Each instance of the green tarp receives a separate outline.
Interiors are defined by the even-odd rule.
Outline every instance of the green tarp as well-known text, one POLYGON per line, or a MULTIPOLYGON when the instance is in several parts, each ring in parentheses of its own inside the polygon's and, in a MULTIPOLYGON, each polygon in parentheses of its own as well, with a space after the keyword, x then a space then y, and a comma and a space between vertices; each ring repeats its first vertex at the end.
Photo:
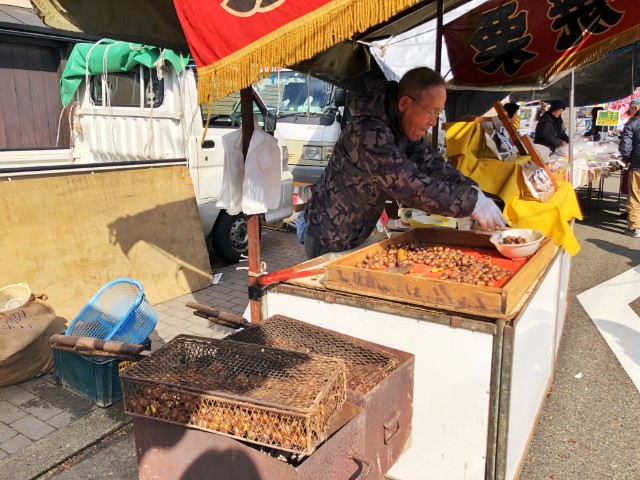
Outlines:
POLYGON ((189 56, 182 56, 172 50, 126 42, 120 42, 109 40, 103 40, 97 43, 79 43, 73 48, 61 77, 60 86, 61 100, 64 108, 70 103, 76 91, 87 75, 93 75, 107 73, 127 72, 140 65, 150 68, 156 68, 158 60, 162 57, 167 62, 171 64, 177 73, 182 72, 189 60, 189 56))

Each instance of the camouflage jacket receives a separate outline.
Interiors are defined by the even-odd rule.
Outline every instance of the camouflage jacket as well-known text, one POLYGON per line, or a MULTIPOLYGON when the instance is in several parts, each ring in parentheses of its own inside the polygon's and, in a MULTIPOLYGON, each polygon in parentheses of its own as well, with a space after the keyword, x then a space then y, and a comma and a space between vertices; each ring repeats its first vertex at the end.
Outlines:
POLYGON ((343 130, 335 146, 333 154, 325 171, 316 185, 312 196, 305 208, 305 219, 308 229, 319 239, 320 243, 331 251, 342 251, 359 246, 371 233, 384 208, 386 198, 390 196, 405 205, 431 213, 454 217, 465 217, 471 214, 477 201, 478 193, 472 186, 477 184, 456 170, 440 156, 423 140, 411 143, 400 130, 399 113, 397 106, 397 82, 389 82, 388 86, 355 99, 351 105, 352 120, 343 130))

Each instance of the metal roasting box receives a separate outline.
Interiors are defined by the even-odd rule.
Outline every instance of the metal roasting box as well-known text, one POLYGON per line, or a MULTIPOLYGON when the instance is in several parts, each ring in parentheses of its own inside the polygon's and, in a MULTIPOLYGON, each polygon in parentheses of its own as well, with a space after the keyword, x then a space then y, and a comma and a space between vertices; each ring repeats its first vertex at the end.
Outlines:
POLYGON ((415 229, 360 249, 330 261, 326 265, 326 279, 324 286, 328 289, 440 309, 495 318, 513 318, 519 311, 526 293, 548 266, 554 255, 554 246, 551 239, 545 238, 536 253, 527 259, 509 260, 501 256, 489 240, 489 233, 432 227, 415 229), (361 268, 357 266, 370 255, 374 255, 389 246, 407 241, 428 246, 440 246, 475 252, 490 257, 493 263, 499 263, 514 271, 502 286, 492 286, 468 284, 411 274, 393 273, 386 271, 361 268))
POLYGON ((381 479, 406 449, 410 446, 414 372, 414 355, 316 326, 282 315, 274 315, 261 323, 230 335, 226 339, 334 357, 345 361, 347 376, 347 402, 364 408, 365 424, 364 433, 365 441, 364 456, 372 462, 373 469, 368 478, 372 480, 381 479))
POLYGON ((346 398, 346 373, 344 360, 299 352, 279 350, 264 346, 184 335, 179 335, 164 346, 122 373, 121 377, 125 411, 131 415, 184 425, 280 450, 308 455, 327 437, 330 420, 340 409, 346 398))
POLYGON ((364 412, 360 408, 345 402, 330 423, 328 438, 314 453, 306 457, 298 464, 289 463, 267 451, 262 451, 247 444, 229 437, 176 424, 158 421, 154 418, 137 416, 133 418, 134 433, 138 463, 139 480, 199 480, 203 479, 218 480, 340 480, 371 479, 372 464, 362 457, 365 439, 362 433, 365 426, 364 412))

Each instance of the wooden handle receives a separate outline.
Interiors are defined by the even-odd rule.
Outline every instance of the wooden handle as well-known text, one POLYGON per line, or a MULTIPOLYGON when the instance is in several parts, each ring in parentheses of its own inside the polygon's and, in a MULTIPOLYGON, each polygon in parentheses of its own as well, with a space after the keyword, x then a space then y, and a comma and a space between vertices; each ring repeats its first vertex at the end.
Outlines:
POLYGON ((210 316, 203 312, 197 310, 193 312, 194 315, 208 320, 213 323, 230 328, 237 329, 242 327, 236 323, 228 322, 217 317, 210 316))
POLYGON ((244 318, 234 314, 217 310, 214 308, 193 302, 187 302, 186 306, 195 310, 205 314, 209 317, 202 317, 205 318, 212 317, 234 325, 233 326, 234 328, 240 326, 246 326, 251 323, 244 318))
POLYGON ((103 351, 116 354, 137 355, 146 349, 144 345, 127 343, 123 342, 87 337, 69 336, 57 334, 50 337, 49 342, 52 348, 56 348, 56 345, 71 347, 78 350, 90 350, 103 351))
POLYGON ((272 283, 316 275, 323 274, 325 273, 325 269, 326 268, 322 267, 312 269, 296 271, 279 271, 271 273, 261 275, 259 278, 259 283, 263 285, 267 285, 272 283))

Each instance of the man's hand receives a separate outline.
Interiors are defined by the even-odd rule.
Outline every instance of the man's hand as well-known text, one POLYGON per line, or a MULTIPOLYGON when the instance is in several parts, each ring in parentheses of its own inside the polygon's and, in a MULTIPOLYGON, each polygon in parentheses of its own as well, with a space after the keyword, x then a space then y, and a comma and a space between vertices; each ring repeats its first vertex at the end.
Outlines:
POLYGON ((474 220, 479 223, 482 229, 490 231, 507 228, 507 221, 500 210, 494 202, 483 194, 483 192, 476 187, 475 187, 478 191, 478 199, 471 217, 474 220))

